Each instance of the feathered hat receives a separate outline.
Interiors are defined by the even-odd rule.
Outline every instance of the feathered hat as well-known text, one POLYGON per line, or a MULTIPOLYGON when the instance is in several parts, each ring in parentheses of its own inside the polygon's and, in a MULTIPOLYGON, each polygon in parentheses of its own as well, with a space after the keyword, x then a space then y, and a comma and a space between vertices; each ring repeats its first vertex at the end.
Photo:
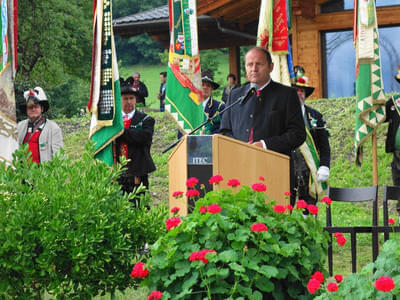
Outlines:
POLYGON ((36 87, 33 89, 31 89, 24 92, 25 103, 20 104, 20 109, 22 113, 26 114, 26 109, 28 104, 31 103, 35 104, 39 104, 41 105, 43 109, 43 113, 49 110, 49 103, 46 95, 44 91, 41 87, 36 87))
POLYGON ((303 67, 299 66, 295 66, 294 68, 295 72, 295 81, 292 85, 292 87, 294 87, 303 88, 305 91, 305 96, 306 98, 310 96, 313 92, 315 88, 309 85, 308 84, 308 78, 309 77, 305 76, 305 71, 303 67))

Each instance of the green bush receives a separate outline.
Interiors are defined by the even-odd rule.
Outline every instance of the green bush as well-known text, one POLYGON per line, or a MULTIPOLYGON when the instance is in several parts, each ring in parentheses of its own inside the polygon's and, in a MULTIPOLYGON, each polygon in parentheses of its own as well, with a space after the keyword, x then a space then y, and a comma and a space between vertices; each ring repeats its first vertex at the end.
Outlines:
POLYGON ((14 158, 12 167, 6 167, 4 163, 0 164, 0 298, 27 299, 38 298, 46 292, 59 298, 78 299, 90 299, 94 296, 108 292, 112 294, 117 290, 124 290, 133 284, 129 276, 133 260, 146 243, 153 243, 165 230, 163 225, 166 208, 160 207, 149 210, 143 209, 133 209, 129 201, 129 195, 122 196, 117 180, 122 168, 110 169, 106 164, 93 158, 93 145, 89 144, 81 159, 73 162, 61 152, 50 162, 46 162, 38 166, 26 162, 27 148, 16 152, 14 158))
MULTIPOLYGON (((265 194, 244 186, 240 191, 225 190, 212 191, 197 201, 193 213, 179 219, 175 216, 167 221, 168 233, 157 241, 151 248, 151 256, 146 267, 150 272, 141 284, 148 287, 150 291, 157 290, 163 292, 163 299, 310 299, 306 289, 308 278, 317 270, 323 270, 327 247, 327 235, 316 218, 310 217, 304 220, 301 209, 294 209, 291 214, 274 212, 274 202, 265 203, 265 194), (257 232, 252 226, 258 223, 263 223, 269 230, 257 232)), ((257 185, 251 187, 257 190, 257 185)))
POLYGON ((385 242, 382 247, 382 249, 376 261, 365 266, 360 273, 356 273, 346 278, 342 282, 338 284, 338 290, 334 292, 330 292, 324 288, 319 291, 321 294, 314 299, 351 300, 388 299, 400 299, 400 245, 398 237, 385 242), (375 285, 378 279, 382 277, 382 276, 392 278, 395 288, 390 291, 385 292, 377 289, 375 285))

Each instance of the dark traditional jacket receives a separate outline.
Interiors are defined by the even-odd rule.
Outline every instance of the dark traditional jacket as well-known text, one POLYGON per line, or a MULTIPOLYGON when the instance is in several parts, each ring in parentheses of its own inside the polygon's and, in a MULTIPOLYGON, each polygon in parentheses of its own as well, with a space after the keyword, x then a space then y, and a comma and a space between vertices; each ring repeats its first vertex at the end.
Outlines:
MULTIPOLYGON (((221 120, 220 133, 248 143, 251 128, 253 128, 253 141, 265 140, 267 149, 288 155, 305 141, 306 134, 299 101, 298 96, 295 89, 283 85, 272 81, 261 91, 261 96, 254 95, 246 102, 237 104, 225 112, 221 120)), ((246 95, 249 89, 249 83, 243 86, 233 89, 229 96, 227 106, 241 97, 246 95)))
POLYGON ((151 117, 144 113, 136 110, 129 128, 124 130, 124 132, 117 140, 117 157, 120 157, 120 143, 125 141, 128 145, 128 156, 131 160, 128 164, 128 172, 135 176, 142 176, 154 171, 156 169, 150 154, 150 150, 151 146, 155 120, 151 117))
POLYGON ((216 116, 216 118, 212 121, 210 123, 208 127, 207 126, 208 130, 206 130, 206 134, 212 134, 219 133, 220 124, 222 115, 219 115, 220 111, 221 111, 225 108, 225 104, 222 103, 214 99, 210 98, 207 102, 207 103, 204 109, 205 116, 206 118, 210 118, 216 116))
POLYGON ((394 152, 395 148, 395 140, 396 132, 400 125, 400 117, 398 112, 397 111, 392 98, 390 98, 386 103, 386 120, 384 121, 389 122, 389 123, 386 140, 385 149, 387 153, 394 152))
POLYGON ((306 105, 305 106, 305 110, 307 118, 310 128, 310 132, 313 138, 315 145, 320 156, 320 166, 325 166, 330 167, 330 153, 329 136, 328 132, 325 127, 325 122, 321 113, 314 109, 306 105))

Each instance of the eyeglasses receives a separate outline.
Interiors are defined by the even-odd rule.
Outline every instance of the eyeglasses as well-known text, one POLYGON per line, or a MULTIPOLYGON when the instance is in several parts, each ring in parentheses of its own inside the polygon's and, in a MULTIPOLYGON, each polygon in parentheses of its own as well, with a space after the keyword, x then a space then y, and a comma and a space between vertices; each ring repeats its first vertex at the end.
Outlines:
POLYGON ((29 105, 28 104, 27 109, 33 109, 40 108, 40 105, 29 105))

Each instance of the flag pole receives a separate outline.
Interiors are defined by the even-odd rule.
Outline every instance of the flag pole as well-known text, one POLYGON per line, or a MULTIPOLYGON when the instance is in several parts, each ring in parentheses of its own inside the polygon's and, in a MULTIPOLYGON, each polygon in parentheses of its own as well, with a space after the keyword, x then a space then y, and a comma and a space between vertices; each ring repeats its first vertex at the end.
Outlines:
POLYGON ((373 176, 373 185, 378 185, 378 172, 377 153, 377 138, 376 131, 374 131, 374 133, 372 135, 372 158, 373 176))

